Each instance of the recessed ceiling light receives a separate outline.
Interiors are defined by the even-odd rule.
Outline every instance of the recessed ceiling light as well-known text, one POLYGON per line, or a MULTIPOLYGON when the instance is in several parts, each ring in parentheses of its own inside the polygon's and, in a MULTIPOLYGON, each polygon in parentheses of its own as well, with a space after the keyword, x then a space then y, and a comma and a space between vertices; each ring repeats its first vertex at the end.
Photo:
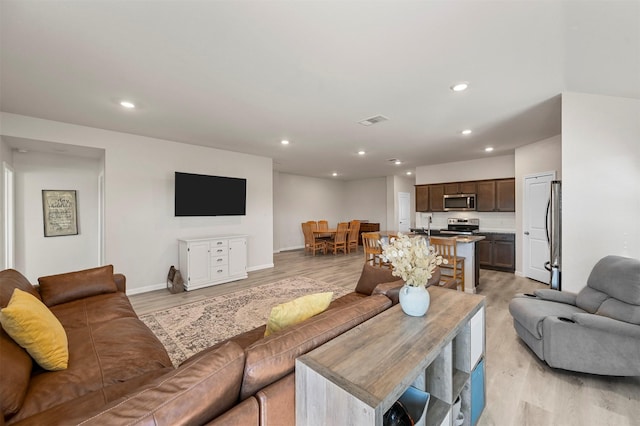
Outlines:
POLYGON ((289 143, 289 141, 287 140, 282 140, 281 143, 283 145, 288 145, 289 143))
POLYGON ((469 83, 467 82, 460 82, 451 86, 450 89, 456 92, 464 91, 465 90, 469 87, 469 83))
POLYGON ((394 164, 396 165, 400 165, 403 163, 399 160, 395 160, 394 164))
POLYGON ((135 108, 135 104, 129 101, 124 100, 120 102, 120 104, 121 106, 126 108, 131 109, 135 108))
POLYGON ((487 152, 491 152, 495 149, 492 147, 486 147, 485 150, 487 152))
POLYGON ((407 171, 406 174, 407 175, 412 175, 412 172, 411 171, 407 171))
POLYGON ((468 135, 472 133, 472 130, 470 129, 466 129, 460 132, 462 133, 460 134, 464 135, 468 135))
POLYGON ((358 150, 358 155, 365 155, 365 151, 361 150, 359 152, 358 150))
POLYGON ((338 174, 337 172, 333 172, 332 175, 333 176, 335 177, 339 175, 338 174))

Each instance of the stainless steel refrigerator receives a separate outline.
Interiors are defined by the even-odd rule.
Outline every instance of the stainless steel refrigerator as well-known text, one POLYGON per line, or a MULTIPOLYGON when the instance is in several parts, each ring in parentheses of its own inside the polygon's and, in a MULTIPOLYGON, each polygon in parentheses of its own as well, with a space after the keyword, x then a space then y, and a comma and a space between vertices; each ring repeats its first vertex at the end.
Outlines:
POLYGON ((546 220, 545 224, 547 239, 550 251, 550 260, 545 263, 545 267, 550 273, 550 279, 549 283, 551 289, 561 290, 561 272, 562 268, 561 255, 562 246, 561 241, 561 181, 555 180, 551 182, 550 198, 547 205, 546 220))

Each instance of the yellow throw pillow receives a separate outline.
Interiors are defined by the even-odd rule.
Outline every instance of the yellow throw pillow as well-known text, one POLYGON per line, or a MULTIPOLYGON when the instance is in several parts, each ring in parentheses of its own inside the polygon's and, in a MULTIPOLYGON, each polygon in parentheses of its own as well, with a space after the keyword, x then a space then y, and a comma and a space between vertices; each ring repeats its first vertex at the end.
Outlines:
POLYGON ((53 371, 66 369, 68 365, 69 354, 66 332, 58 320, 48 308, 34 296, 19 289, 15 289, 7 306, 0 310, 0 322, 8 335, 28 352, 31 356, 42 368, 53 371))
POLYGON ((315 294, 307 295, 276 306, 272 309, 267 323, 267 327, 265 333, 266 337, 289 326, 303 321, 326 310, 330 303, 334 292, 324 292, 315 294))

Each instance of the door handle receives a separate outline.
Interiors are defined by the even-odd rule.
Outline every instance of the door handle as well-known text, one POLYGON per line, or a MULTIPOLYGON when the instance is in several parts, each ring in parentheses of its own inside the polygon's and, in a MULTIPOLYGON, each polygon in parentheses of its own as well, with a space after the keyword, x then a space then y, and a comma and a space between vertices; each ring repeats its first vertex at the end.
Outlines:
POLYGON ((530 235, 530 234, 527 230, 526 232, 525 230, 524 235, 530 235))

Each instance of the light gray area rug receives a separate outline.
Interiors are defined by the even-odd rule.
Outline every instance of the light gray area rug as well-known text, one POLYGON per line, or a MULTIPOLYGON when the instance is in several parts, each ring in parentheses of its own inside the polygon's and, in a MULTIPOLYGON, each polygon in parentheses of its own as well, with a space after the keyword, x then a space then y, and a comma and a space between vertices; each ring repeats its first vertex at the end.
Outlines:
POLYGON ((277 305, 307 294, 334 291, 334 299, 352 291, 348 289, 306 277, 297 276, 271 283, 265 284, 224 295, 218 296, 145 315, 140 318, 155 334, 166 348, 175 367, 192 355, 223 340, 265 324, 272 308, 277 305))

